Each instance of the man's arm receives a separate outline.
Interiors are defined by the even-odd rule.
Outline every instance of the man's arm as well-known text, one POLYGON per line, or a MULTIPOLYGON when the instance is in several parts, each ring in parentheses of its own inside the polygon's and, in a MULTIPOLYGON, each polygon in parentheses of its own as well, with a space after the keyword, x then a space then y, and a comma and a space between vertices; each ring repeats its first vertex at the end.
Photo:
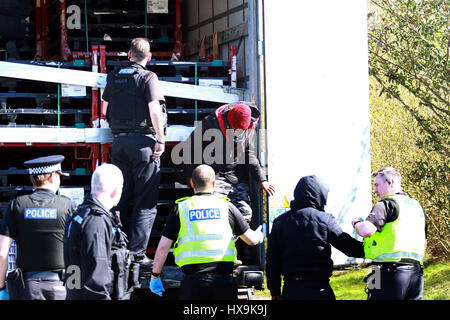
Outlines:
POLYGON ((249 168, 250 171, 255 178, 258 183, 259 190, 264 190, 269 196, 273 196, 275 192, 275 187, 267 180, 264 172, 256 155, 256 142, 255 144, 256 134, 252 133, 249 138, 248 145, 246 146, 246 150, 249 168))
POLYGON ((243 240, 246 244, 250 246, 254 246, 258 244, 263 241, 263 235, 261 231, 255 231, 250 228, 243 234, 238 237, 243 240))
POLYGON ((250 246, 254 246, 260 243, 265 239, 261 231, 257 229, 255 231, 251 229, 248 223, 242 215, 242 214, 233 203, 229 202, 229 221, 234 233, 248 245, 250 246))
MULTIPOLYGON (((157 274, 161 273, 162 269, 167 258, 168 254, 173 242, 174 241, 170 239, 163 236, 161 236, 154 258, 154 264, 153 262, 152 272, 157 274)), ((152 278, 157 278, 153 276, 152 274, 152 278)))
POLYGON ((157 140, 153 156, 153 160, 161 156, 165 149, 165 141, 164 128, 163 117, 161 108, 159 100, 153 100, 148 104, 150 116, 151 117, 152 125, 156 132, 156 138, 157 140))
POLYGON ((0 235, 0 288, 2 288, 6 286, 6 277, 7 269, 8 257, 10 249, 13 239, 3 235, 0 235))
POLYGON ((354 227, 357 234, 364 238, 370 236, 377 231, 381 232, 385 224, 389 222, 395 221, 398 217, 398 209, 395 201, 386 199, 377 203, 372 209, 370 213, 364 221, 357 222, 353 224, 354 227))
POLYGON ((355 239, 345 232, 344 233, 334 217, 330 213, 328 223, 328 239, 329 243, 337 249, 342 252, 346 255, 352 257, 364 258, 364 252, 363 243, 355 239))

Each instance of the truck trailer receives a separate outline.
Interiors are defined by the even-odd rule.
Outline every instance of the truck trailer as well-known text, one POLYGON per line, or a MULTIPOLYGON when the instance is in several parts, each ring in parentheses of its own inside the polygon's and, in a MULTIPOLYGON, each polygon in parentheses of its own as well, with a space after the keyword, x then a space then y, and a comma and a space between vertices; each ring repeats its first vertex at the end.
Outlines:
MULTIPOLYGON (((166 220, 175 200, 192 194, 192 190, 186 185, 181 164, 175 164, 172 155, 177 146, 185 140, 198 122, 221 105, 238 101, 252 101, 260 108, 261 116, 256 134, 258 158, 270 182, 275 185, 276 195, 267 198, 249 178, 252 211, 252 230, 263 224, 266 236, 275 218, 289 209, 296 183, 302 176, 314 174, 326 181, 330 188, 326 211, 334 214, 344 231, 354 235, 350 220, 369 211, 371 204, 369 94, 366 2, 360 1, 185 0, 166 0, 92 1, 62 0, 56 3, 31 1, 27 32, 22 40, 14 40, 20 57, 10 57, 5 46, 0 64, 0 118, 1 190, 0 209, 4 211, 9 201, 16 196, 31 191, 22 162, 33 156, 61 153, 67 157, 62 167, 72 175, 64 181, 60 191, 80 203, 89 189, 90 176, 99 164, 110 161, 110 148, 113 137, 101 111, 101 96, 107 73, 125 60, 131 38, 140 36, 152 40, 153 59, 146 65, 148 69, 158 74, 167 102, 168 122, 166 150, 161 159, 162 176, 159 191, 158 211, 146 254, 152 259, 166 220)), ((242 262, 234 271, 241 299, 251 299, 255 290, 264 289, 265 243, 248 249, 238 257, 242 262)), ((164 268, 162 279, 167 292, 166 299, 175 298, 183 275, 170 254, 164 268)), ((134 291, 133 299, 155 299, 148 289, 150 270, 143 269, 140 275, 141 288, 134 291)), ((337 252, 332 252, 335 266, 359 263, 337 252)))

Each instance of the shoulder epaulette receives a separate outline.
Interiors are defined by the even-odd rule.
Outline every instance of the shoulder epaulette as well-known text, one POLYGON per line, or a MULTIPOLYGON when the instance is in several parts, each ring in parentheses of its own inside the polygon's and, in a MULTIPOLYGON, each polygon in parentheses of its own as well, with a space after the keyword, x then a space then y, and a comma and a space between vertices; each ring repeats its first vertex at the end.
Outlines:
POLYGON ((228 197, 224 196, 218 196, 218 198, 223 199, 229 202, 230 200, 228 197))
POLYGON ((186 196, 188 197, 185 197, 175 200, 175 204, 178 204, 180 202, 188 199, 192 197, 190 196, 186 196))

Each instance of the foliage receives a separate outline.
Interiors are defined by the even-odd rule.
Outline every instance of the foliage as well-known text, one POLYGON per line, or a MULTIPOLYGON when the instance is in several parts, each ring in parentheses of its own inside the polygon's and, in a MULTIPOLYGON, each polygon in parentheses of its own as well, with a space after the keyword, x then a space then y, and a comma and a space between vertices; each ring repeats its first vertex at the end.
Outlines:
POLYGON ((427 135, 423 143, 425 147, 444 153, 449 157, 449 140, 450 100, 449 81, 450 77, 449 66, 450 33, 449 26, 449 6, 447 0, 371 0, 377 10, 370 13, 369 36, 370 70, 371 74, 382 86, 383 92, 399 100, 403 107, 411 113, 427 135), (402 98, 399 91, 399 87, 405 88, 420 100, 417 107, 407 104, 402 98))
POLYGON ((450 256, 449 180, 450 176, 449 155, 449 123, 450 117, 449 104, 449 52, 450 48, 449 9, 448 1, 443 0, 369 0, 369 60, 371 79, 372 155, 372 168, 376 170, 383 166, 391 165, 398 168, 402 174, 405 191, 420 201, 427 214, 429 227, 428 232, 429 253, 434 257, 450 256))

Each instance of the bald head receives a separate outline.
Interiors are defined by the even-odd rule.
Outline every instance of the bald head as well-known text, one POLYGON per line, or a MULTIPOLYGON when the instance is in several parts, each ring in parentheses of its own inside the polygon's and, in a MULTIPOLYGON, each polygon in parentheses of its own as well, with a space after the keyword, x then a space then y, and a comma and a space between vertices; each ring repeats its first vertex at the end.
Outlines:
POLYGON ((215 178, 215 173, 213 168, 208 165, 198 165, 194 170, 192 174, 192 181, 194 190, 196 193, 199 192, 213 191, 214 190, 215 178))

